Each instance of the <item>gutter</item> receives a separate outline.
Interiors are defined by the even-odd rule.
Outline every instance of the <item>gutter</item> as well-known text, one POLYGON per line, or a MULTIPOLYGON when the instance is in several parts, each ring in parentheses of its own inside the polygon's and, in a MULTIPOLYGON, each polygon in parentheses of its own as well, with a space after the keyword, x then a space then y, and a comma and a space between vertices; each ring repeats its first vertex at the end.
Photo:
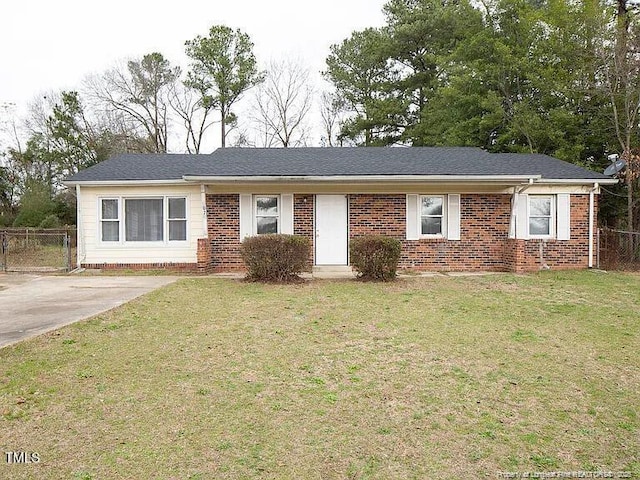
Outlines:
MULTIPOLYGON (((332 176, 304 175, 276 175, 218 176, 185 175, 181 178, 162 180, 119 180, 65 181, 64 184, 71 187, 78 185, 89 186, 145 186, 182 185, 190 183, 276 183, 280 182, 291 183, 299 182, 304 183, 310 182, 323 183, 398 183, 423 182, 485 184, 489 183, 522 185, 524 182, 542 184, 565 185, 593 185, 594 179, 549 179, 543 178, 539 175, 336 175, 332 176)), ((611 178, 597 179, 598 184, 614 185, 618 183, 618 179, 611 178)))
POLYGON ((520 175, 346 175, 324 176, 295 175, 243 176, 211 176, 183 175, 183 180, 187 182, 210 183, 225 183, 248 182, 262 183, 271 182, 317 182, 322 183, 341 182, 345 183, 362 182, 382 182, 386 183, 431 181, 436 182, 493 183, 514 183, 518 184, 532 179, 539 180, 542 176, 520 175))
POLYGON ((594 196, 595 192, 599 190, 599 183, 593 183, 593 188, 589 192, 589 223, 588 246, 588 268, 593 268, 594 241, 594 232, 595 210, 595 201, 594 196))
POLYGON ((619 183, 619 180, 614 178, 592 179, 541 179, 536 182, 542 184, 574 184, 593 185, 595 181, 597 185, 598 184, 602 184, 613 185, 619 183))
POLYGON ((184 185, 186 182, 182 179, 174 179, 170 180, 116 180, 94 181, 64 181, 63 184, 70 186, 75 186, 79 185, 86 186, 138 186, 142 185, 146 186, 161 185, 184 185))

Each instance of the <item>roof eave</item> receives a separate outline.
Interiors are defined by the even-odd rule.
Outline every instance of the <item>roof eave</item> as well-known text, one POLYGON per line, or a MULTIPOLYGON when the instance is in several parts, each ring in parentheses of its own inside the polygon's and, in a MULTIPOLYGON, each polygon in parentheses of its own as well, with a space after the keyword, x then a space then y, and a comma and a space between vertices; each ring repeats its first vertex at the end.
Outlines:
POLYGON ((620 180, 613 178, 587 179, 560 179, 544 178, 537 181, 536 183, 549 184, 574 185, 588 185, 601 184, 610 185, 617 184, 620 180))
POLYGON ((161 185, 173 185, 186 184, 187 182, 183 179, 167 179, 163 180, 75 180, 63 181, 63 184, 70 186, 74 186, 78 185, 83 186, 137 186, 142 185, 146 186, 161 185))
POLYGON ((542 177, 538 175, 343 175, 323 176, 289 175, 251 176, 214 176, 186 175, 182 178, 187 182, 210 183, 263 183, 286 182, 309 183, 402 183, 415 182, 438 183, 467 183, 484 184, 489 183, 518 185, 524 182, 537 181, 542 177))

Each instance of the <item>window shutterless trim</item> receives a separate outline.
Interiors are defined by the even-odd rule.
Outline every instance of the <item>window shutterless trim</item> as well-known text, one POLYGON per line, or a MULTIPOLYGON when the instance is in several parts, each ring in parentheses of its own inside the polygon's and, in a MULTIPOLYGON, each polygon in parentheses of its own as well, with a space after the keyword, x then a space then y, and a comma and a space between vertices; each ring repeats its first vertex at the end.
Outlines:
POLYGON ((447 210, 446 212, 447 204, 447 195, 441 194, 424 194, 418 196, 418 207, 417 211, 418 217, 418 234, 419 238, 446 238, 447 225, 447 210), (422 202, 423 198, 440 198, 442 203, 441 215, 422 215, 422 202), (440 218, 441 221, 440 226, 440 233, 430 234, 426 233, 422 233, 422 218, 440 218))
POLYGON ((105 196, 107 197, 98 197, 98 205, 97 209, 98 223, 97 236, 98 244, 104 244, 111 245, 120 244, 122 241, 122 222, 121 199, 118 197, 105 196), (118 224, 118 240, 104 240, 103 231, 103 224, 106 222, 118 224), (116 201, 116 209, 117 219, 103 219, 103 201, 116 201))
POLYGON ((188 221, 189 215, 188 208, 188 204, 187 197, 183 196, 166 196, 165 199, 166 219, 165 217, 166 229, 166 241, 171 244, 178 243, 184 243, 189 240, 188 221), (184 222, 185 228, 185 236, 184 240, 172 240, 170 237, 170 226, 172 222, 184 222), (169 204, 171 200, 184 200, 184 217, 170 217, 170 208, 169 204))
POLYGON ((533 239, 550 239, 555 238, 556 230, 555 226, 556 222, 556 195, 552 194, 529 194, 527 198, 527 228, 528 238, 533 239), (550 208, 550 215, 531 215, 531 203, 533 199, 549 198, 550 208), (542 218, 549 219, 549 234, 537 234, 531 233, 531 218, 542 218))
POLYGON ((281 221, 280 217, 281 213, 281 195, 277 194, 254 194, 252 199, 253 213, 252 211, 253 216, 252 220, 253 234, 256 235, 262 235, 258 231, 258 218, 276 218, 277 232, 275 233, 281 233, 281 221), (266 215, 258 215, 258 208, 257 203, 259 198, 276 198, 276 214, 266 215))

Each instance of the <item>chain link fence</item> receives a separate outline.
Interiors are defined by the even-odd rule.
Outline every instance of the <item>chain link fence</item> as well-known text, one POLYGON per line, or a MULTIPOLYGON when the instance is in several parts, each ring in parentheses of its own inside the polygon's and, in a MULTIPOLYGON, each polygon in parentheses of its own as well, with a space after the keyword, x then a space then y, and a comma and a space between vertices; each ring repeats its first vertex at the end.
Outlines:
POLYGON ((65 272, 71 270, 74 263, 76 235, 74 229, 37 229, 25 228, 23 229, 8 229, 0 230, 0 271, 9 272, 65 272))
POLYGON ((598 267, 608 270, 631 270, 640 271, 640 232, 631 232, 604 228, 599 230, 598 241, 599 245, 598 252, 598 267))

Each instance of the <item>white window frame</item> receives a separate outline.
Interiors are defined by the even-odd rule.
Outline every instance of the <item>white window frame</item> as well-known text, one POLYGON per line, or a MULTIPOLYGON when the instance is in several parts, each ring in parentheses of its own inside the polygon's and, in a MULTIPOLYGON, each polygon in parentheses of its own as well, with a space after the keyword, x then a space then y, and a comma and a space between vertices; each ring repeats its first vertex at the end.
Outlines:
POLYGON ((419 195, 418 202, 417 221, 419 238, 445 238, 447 230, 447 195, 433 194, 425 194, 423 195, 419 195), (428 215, 426 216, 422 215, 422 202, 423 198, 440 198, 442 202, 442 215, 428 215), (441 232, 437 234, 426 234, 422 233, 422 217, 435 218, 441 218, 441 232))
POLYGON ((556 228, 556 196, 552 194, 529 194, 527 198, 527 228, 528 238, 535 239, 548 239, 555 238, 556 228), (531 216, 531 205, 532 199, 539 199, 544 198, 549 199, 550 205, 550 212, 549 216, 531 216), (532 217, 535 218, 549 218, 549 234, 535 234, 531 233, 531 225, 530 221, 532 217))
POLYGON ((110 196, 98 197, 97 213, 98 219, 97 236, 98 234, 98 244, 106 247, 117 245, 131 247, 143 247, 163 245, 186 245, 189 241, 189 226, 190 222, 189 205, 189 195, 142 195, 110 196), (126 241, 126 225, 125 202, 128 200, 144 200, 151 199, 162 200, 163 208, 163 236, 162 240, 152 241, 126 241), (170 198, 173 199, 184 199, 185 203, 185 219, 171 219, 174 220, 186 221, 186 240, 169 240, 169 209, 168 202, 170 198), (119 241, 102 241, 102 221, 116 221, 111 219, 102 220, 102 200, 116 200, 118 204, 119 241))
POLYGON ((99 243, 110 245, 119 244, 122 240, 122 224, 121 203, 121 199, 117 197, 100 197, 98 203, 98 235, 99 243), (118 240, 103 240, 103 223, 105 222, 118 223, 118 240), (103 201, 116 201, 117 205, 117 219, 103 219, 103 201))
POLYGON ((166 239, 167 243, 174 244, 182 244, 188 241, 189 235, 189 221, 188 202, 186 196, 176 196, 173 195, 165 197, 165 206, 166 218, 164 219, 165 223, 166 235, 166 239), (185 204, 185 214, 184 218, 170 218, 169 215, 170 212, 169 207, 169 200, 183 200, 185 204), (171 240, 169 236, 170 234, 170 223, 173 222, 185 222, 185 240, 171 240))
POLYGON ((123 243, 129 245, 159 245, 165 243, 167 238, 166 231, 166 217, 165 213, 166 207, 166 202, 165 197, 153 195, 155 196, 129 196, 123 197, 122 206, 122 214, 123 222, 122 226, 123 238, 123 243), (163 230, 162 235, 162 239, 158 240, 145 240, 139 241, 131 240, 127 240, 126 235, 126 224, 127 220, 126 215, 126 202, 130 200, 134 201, 137 200, 162 200, 162 224, 163 230))
POLYGON ((253 199, 253 235, 263 235, 258 233, 258 217, 275 218, 277 219, 277 233, 279 234, 281 231, 281 216, 282 204, 281 195, 277 194, 254 194, 253 199), (258 198, 264 198, 266 197, 272 198, 270 197, 276 198, 277 202, 277 215, 258 215, 258 208, 257 206, 258 198))

